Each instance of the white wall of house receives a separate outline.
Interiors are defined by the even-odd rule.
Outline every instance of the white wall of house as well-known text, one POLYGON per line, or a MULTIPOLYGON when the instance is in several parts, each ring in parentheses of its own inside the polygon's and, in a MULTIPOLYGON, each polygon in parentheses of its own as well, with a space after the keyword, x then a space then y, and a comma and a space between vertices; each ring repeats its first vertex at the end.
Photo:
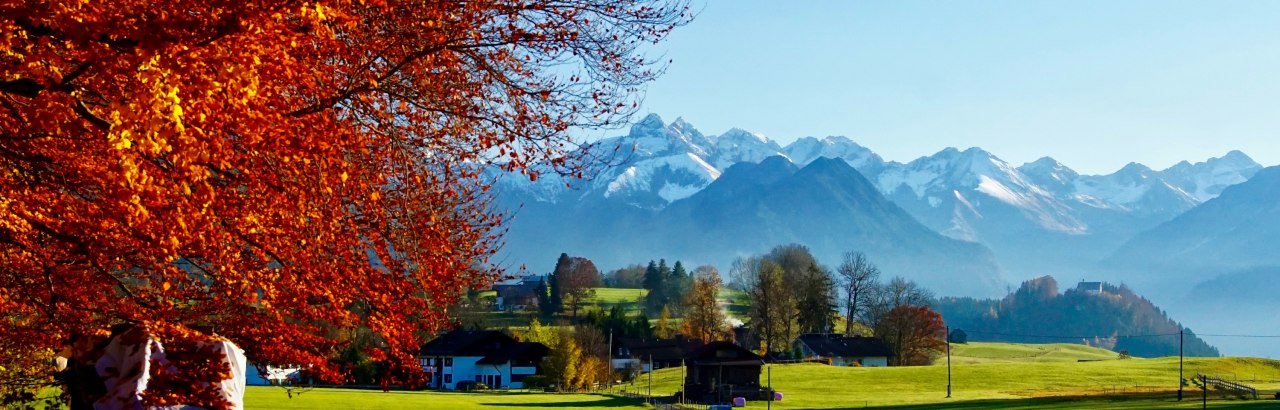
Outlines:
MULTIPOLYGON (((501 365, 481 365, 476 363, 483 357, 452 357, 452 365, 444 367, 442 373, 433 376, 433 385, 435 385, 434 377, 440 377, 442 381, 440 385, 442 389, 452 390, 457 388, 457 383, 465 381, 482 382, 493 388, 509 388, 516 389, 523 388, 523 381, 513 381, 512 376, 524 376, 536 374, 536 367, 528 366, 511 367, 509 362, 501 365)), ((431 367, 424 362, 424 369, 431 367)), ((437 361, 444 358, 436 358, 437 361)))
POLYGON ((861 358, 854 358, 855 360, 859 360, 863 367, 888 367, 888 357, 863 357, 861 358))

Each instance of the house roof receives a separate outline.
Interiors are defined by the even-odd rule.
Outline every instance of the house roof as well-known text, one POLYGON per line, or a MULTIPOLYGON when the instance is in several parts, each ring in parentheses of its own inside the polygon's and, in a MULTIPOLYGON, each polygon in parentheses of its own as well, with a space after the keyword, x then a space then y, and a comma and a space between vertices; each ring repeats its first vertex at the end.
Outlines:
POLYGON ((685 358, 687 353, 702 345, 700 341, 679 337, 671 339, 619 339, 616 345, 628 349, 631 357, 658 362, 672 362, 679 361, 685 358))
POLYGON ((531 342, 519 342, 509 348, 503 349, 486 356, 477 362, 477 364, 486 365, 497 365, 513 361, 527 361, 538 362, 549 354, 549 348, 541 343, 531 342))
POLYGON ((514 339, 498 331, 478 330, 453 330, 440 336, 424 345, 421 350, 421 354, 425 356, 485 356, 517 343, 514 339))
POLYGON ((691 365, 764 365, 764 360, 753 352, 730 342, 718 341, 706 344, 691 351, 686 358, 691 365))
POLYGON ((506 363, 512 360, 531 361, 539 361, 549 353, 549 348, 540 343, 532 342, 519 342, 502 332, 483 330, 455 330, 444 334, 429 342, 422 347, 420 352, 421 356, 479 356, 483 358, 477 364, 499 364, 506 363))
POLYGON ((851 337, 837 334, 803 334, 797 339, 819 356, 830 357, 888 357, 893 356, 892 349, 880 338, 855 336, 851 337))

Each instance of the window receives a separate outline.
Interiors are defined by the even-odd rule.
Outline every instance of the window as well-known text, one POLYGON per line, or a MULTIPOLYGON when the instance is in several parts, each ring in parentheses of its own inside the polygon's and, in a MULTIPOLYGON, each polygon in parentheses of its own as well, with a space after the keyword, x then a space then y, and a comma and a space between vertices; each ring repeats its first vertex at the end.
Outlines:
POLYGON ((452 383, 452 374, 445 374, 444 377, 444 383, 448 384, 451 383, 452 383))
POLYGON ((444 360, 444 366, 449 367, 451 367, 453 364, 453 358, 451 357, 445 357, 444 360))

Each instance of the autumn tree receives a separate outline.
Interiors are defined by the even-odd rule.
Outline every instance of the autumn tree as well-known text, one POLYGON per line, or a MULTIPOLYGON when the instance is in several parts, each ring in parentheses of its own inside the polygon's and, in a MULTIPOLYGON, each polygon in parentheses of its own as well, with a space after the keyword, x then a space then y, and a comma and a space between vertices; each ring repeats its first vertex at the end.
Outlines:
POLYGON ((682 332, 691 338, 707 342, 722 340, 726 338, 728 330, 724 315, 717 301, 717 295, 721 286, 721 279, 718 270, 711 266, 703 266, 696 269, 691 288, 684 296, 683 303, 685 312, 682 325, 682 332))
POLYGON ((786 350, 796 335, 791 333, 799 327, 794 323, 797 316, 796 300, 785 283, 784 272, 781 266, 769 259, 763 259, 755 263, 744 263, 744 266, 754 266, 756 270, 748 293, 751 300, 751 306, 748 316, 748 323, 760 338, 765 352, 777 352, 786 350))
POLYGON ((837 270, 840 281, 839 285, 843 298, 845 318, 845 335, 852 335, 855 329, 854 322, 861 311, 871 304, 874 293, 874 289, 878 284, 880 272, 878 268, 868 260, 864 253, 851 251, 843 253, 843 259, 837 270))
POLYGON ((577 313, 585 299, 594 297, 595 293, 594 288, 600 286, 602 281, 600 273, 591 260, 580 257, 573 257, 567 259, 562 269, 558 262, 554 276, 557 281, 560 298, 567 302, 573 317, 577 318, 577 313))
POLYGON ((676 333, 676 329, 674 324, 668 307, 664 306, 661 311, 657 320, 652 330, 654 336, 660 339, 668 339, 673 337, 676 333))
POLYGON ((551 352, 542 364, 542 368, 546 372, 547 376, 561 390, 573 390, 579 377, 580 365, 582 357, 582 351, 571 333, 565 331, 556 336, 553 344, 549 345, 551 352))
POLYGON ((494 280, 486 262, 500 240, 502 215, 489 204, 490 170, 522 173, 533 179, 550 172, 577 177, 592 160, 569 135, 572 129, 620 125, 635 111, 635 91, 662 71, 642 54, 641 45, 658 41, 691 16, 683 3, 645 0, 486 1, 474 2, 203 2, 125 2, 5 2, 0 9, 0 223, 0 368, 39 369, 59 342, 118 323, 144 323, 164 338, 213 331, 243 346, 251 362, 307 364, 322 380, 341 381, 347 378, 331 360, 346 346, 325 336, 334 329, 368 328, 379 341, 368 353, 410 370, 416 367, 413 355, 426 336, 444 325, 458 291, 494 280), (368 304, 367 314, 352 312, 355 303, 368 304))
POLYGON ((889 345, 895 355, 891 359, 895 365, 928 365, 934 356, 946 347, 946 327, 941 315, 925 306, 904 305, 890 310, 877 325, 875 329, 877 335, 889 345))

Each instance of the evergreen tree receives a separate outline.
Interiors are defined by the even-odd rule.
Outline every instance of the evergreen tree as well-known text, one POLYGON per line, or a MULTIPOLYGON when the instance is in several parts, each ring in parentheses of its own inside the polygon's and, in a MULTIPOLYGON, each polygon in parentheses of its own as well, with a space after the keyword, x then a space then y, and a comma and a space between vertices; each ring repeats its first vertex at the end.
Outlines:
POLYGON ((680 302, 691 286, 692 281, 690 276, 680 261, 676 261, 670 276, 665 284, 664 296, 666 305, 675 307, 677 311, 682 311, 680 302))
POLYGON ((539 280, 539 283, 535 291, 538 303, 540 313, 545 317, 549 317, 555 313, 553 304, 550 297, 550 290, 547 283, 549 279, 549 277, 539 280))
POLYGON ((561 312, 563 308, 563 300, 561 294, 561 289, 557 275, 553 273, 548 277, 548 310, 549 314, 553 314, 561 312))
POLYGON ((657 312, 664 305, 663 298, 665 278, 658 264, 651 260, 649 263, 644 276, 644 288, 648 290, 644 300, 645 309, 647 314, 651 316, 653 312, 657 312))

